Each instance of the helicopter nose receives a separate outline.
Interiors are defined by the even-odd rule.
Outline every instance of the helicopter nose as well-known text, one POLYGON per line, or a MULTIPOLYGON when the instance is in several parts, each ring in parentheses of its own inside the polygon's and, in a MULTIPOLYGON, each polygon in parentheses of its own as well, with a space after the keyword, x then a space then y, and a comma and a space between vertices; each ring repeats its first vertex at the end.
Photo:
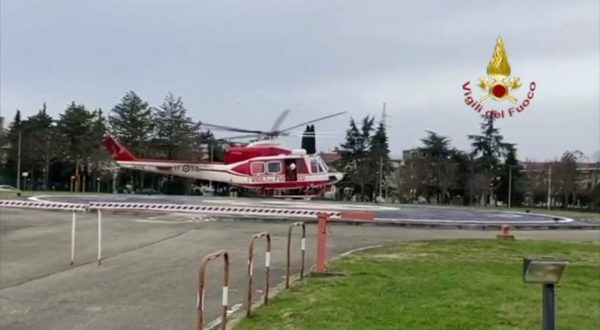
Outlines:
POLYGON ((344 174, 342 173, 331 173, 334 174, 329 177, 331 178, 336 182, 338 182, 342 180, 344 176, 344 174))

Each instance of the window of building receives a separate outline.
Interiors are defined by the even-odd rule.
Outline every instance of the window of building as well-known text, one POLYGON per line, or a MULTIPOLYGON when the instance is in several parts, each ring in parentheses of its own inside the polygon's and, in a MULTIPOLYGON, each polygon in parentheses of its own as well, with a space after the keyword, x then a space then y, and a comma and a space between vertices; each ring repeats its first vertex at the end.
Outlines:
POLYGON ((281 173, 281 162, 277 161, 272 161, 267 163, 267 172, 270 174, 276 174, 281 173))
POLYGON ((251 174, 263 174, 265 171, 265 166, 263 162, 252 162, 251 165, 251 174))

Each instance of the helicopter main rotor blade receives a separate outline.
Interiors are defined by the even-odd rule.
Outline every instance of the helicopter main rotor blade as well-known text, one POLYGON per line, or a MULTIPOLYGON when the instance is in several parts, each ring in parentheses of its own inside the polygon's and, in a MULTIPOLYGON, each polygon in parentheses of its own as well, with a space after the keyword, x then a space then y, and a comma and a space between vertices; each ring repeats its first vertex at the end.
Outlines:
POLYGON ((227 126, 217 125, 201 122, 200 124, 201 128, 202 126, 214 129, 221 130, 231 131, 235 132, 244 133, 264 134, 268 134, 269 133, 257 130, 250 130, 231 127, 227 126))
POLYGON ((344 112, 340 112, 336 113, 326 116, 318 118, 308 121, 292 126, 282 130, 278 131, 280 133, 286 132, 286 131, 300 127, 308 124, 327 119, 341 115, 346 113, 346 111, 342 111, 344 112))
POLYGON ((231 136, 233 137, 219 138, 222 140, 226 140, 224 141, 230 140, 234 140, 243 139, 260 137, 262 135, 260 134, 247 134, 249 135, 231 136))
POLYGON ((286 109, 278 116, 273 125, 271 129, 271 132, 274 132, 278 131, 279 128, 288 115, 291 110, 290 109, 286 109))

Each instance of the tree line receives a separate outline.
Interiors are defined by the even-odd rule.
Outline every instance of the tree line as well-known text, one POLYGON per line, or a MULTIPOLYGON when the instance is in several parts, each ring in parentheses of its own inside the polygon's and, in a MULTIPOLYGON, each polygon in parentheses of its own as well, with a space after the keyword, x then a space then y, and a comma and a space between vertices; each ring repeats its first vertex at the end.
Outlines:
POLYGON ((216 159, 222 158, 223 151, 210 131, 201 131, 199 122, 195 121, 189 116, 181 98, 169 93, 158 107, 151 106, 133 91, 130 91, 105 115, 102 109, 88 109, 85 105, 72 102, 56 119, 49 115, 45 103, 36 114, 23 119, 18 109, 6 133, 0 136, 0 145, 5 147, 5 158, 0 165, 1 172, 0 177, 1 182, 27 189, 36 190, 113 191, 112 182, 120 192, 126 187, 135 190, 144 187, 154 187, 165 192, 183 192, 189 185, 188 180, 121 170, 117 178, 116 171, 112 171, 110 157, 102 145, 103 137, 109 132, 114 135, 135 154, 144 157, 171 159, 184 158, 194 160, 212 157, 216 159), (17 169, 20 159, 21 181, 17 185, 17 169))
POLYGON ((340 185, 340 198, 362 201, 374 201, 379 196, 386 196, 397 201, 409 203, 426 203, 487 206, 500 204, 516 206, 525 205, 540 205, 548 202, 548 183, 550 183, 550 202, 552 206, 600 208, 600 185, 581 187, 576 165, 584 156, 580 151, 566 151, 559 160, 548 163, 548 167, 541 171, 525 171, 524 164, 517 159, 517 144, 506 142, 492 117, 483 116, 479 134, 467 135, 472 150, 462 151, 452 146, 449 138, 428 130, 419 147, 408 151, 402 162, 391 162, 385 125, 382 121, 375 127, 374 117, 367 116, 358 123, 352 118, 344 142, 337 150, 343 158, 336 164, 347 173, 340 185), (549 167, 553 173, 548 173, 549 167))

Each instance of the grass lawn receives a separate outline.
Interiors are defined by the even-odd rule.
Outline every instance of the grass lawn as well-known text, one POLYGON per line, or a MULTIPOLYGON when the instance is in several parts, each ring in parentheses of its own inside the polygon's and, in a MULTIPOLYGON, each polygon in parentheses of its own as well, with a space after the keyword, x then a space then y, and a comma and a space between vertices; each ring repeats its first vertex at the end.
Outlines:
POLYGON ((557 290, 558 329, 588 330, 600 329, 600 243, 571 243, 530 241, 500 242, 493 240, 454 240, 449 241, 412 242, 361 252, 332 263, 332 270, 345 272, 347 277, 309 278, 276 297, 271 305, 258 309, 251 319, 244 320, 234 329, 453 329, 541 329, 541 285, 522 283, 522 256, 551 255, 566 257, 571 262, 557 290))

